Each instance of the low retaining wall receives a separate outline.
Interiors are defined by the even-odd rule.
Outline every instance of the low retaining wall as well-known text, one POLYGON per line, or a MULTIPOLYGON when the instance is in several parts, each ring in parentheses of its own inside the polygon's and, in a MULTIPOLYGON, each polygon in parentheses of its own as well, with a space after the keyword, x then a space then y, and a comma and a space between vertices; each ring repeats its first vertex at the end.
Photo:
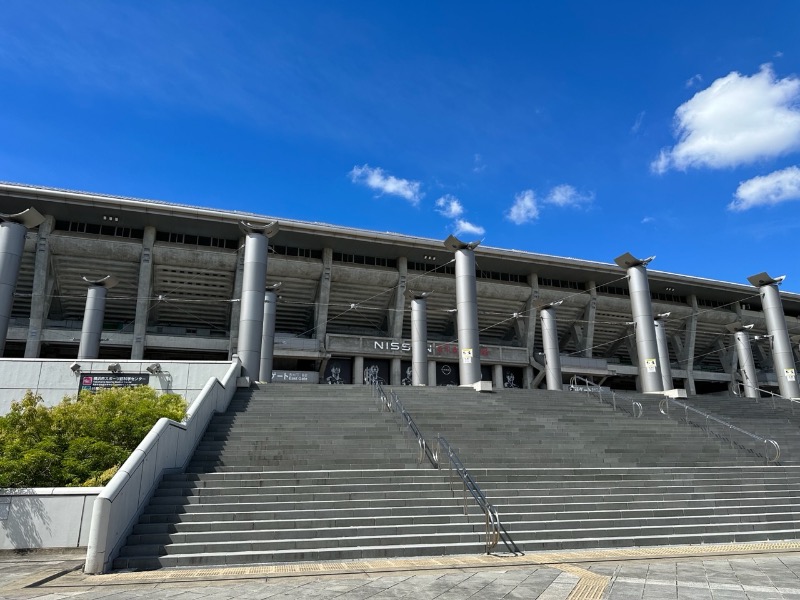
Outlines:
POLYGON ((236 389, 236 381, 241 369, 241 361, 235 356, 222 380, 211 378, 189 408, 183 424, 164 418, 160 419, 103 490, 94 503, 85 569, 85 573, 94 574, 106 572, 147 504, 165 472, 174 472, 183 470, 190 459, 214 412, 225 412, 236 389))
POLYGON ((103 491, 102 487, 85 487, 79 488, 62 487, 58 488, 0 488, 0 550, 22 550, 52 548, 71 548, 86 547, 88 543, 92 509, 95 498, 103 491))
POLYGON ((147 384, 159 392, 178 393, 188 400, 197 396, 211 376, 222 378, 230 366, 230 361, 215 362, 185 361, 174 361, 160 362, 161 372, 152 375, 147 369, 154 361, 109 360, 39 359, 0 359, 0 415, 8 413, 13 400, 21 400, 26 391, 30 390, 41 395, 46 406, 56 406, 66 395, 73 396, 78 392, 82 379, 86 374, 95 373, 112 376, 108 369, 110 363, 120 363, 121 375, 139 375, 147 378, 147 384), (73 372, 70 366, 77 363, 80 369, 73 372))

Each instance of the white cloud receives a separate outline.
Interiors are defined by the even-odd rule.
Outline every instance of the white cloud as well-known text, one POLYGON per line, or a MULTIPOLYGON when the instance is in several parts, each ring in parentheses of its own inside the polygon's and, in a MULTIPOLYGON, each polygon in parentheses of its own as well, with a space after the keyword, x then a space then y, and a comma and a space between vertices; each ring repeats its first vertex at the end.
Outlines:
POLYGON ((770 65, 763 65, 758 73, 748 77, 734 72, 713 82, 707 89, 700 91, 675 111, 675 132, 678 142, 673 148, 664 148, 650 166, 655 173, 663 173, 671 168, 682 170, 702 167, 717 168, 732 167, 782 155, 800 149, 800 81, 795 76, 777 80, 770 65))
POLYGON ((560 207, 578 206, 591 203, 594 197, 594 194, 581 194, 572 186, 567 184, 563 184, 555 187, 550 190, 549 194, 545 197, 544 202, 549 204, 553 204, 560 207))
POLYGON ((457 235, 467 234, 474 235, 482 235, 485 233, 485 229, 482 227, 471 223, 465 220, 461 219, 457 219, 454 223, 455 229, 454 233, 457 235))
POLYGON ((360 166, 354 166, 349 175, 353 182, 362 184, 383 194, 394 195, 405 199, 415 206, 419 204, 420 200, 424 194, 421 193, 421 182, 398 178, 387 174, 379 167, 372 168, 367 164, 360 166))
POLYGON ((774 172, 764 176, 759 176, 740 183, 735 193, 735 199, 728 205, 728 209, 735 211, 744 211, 758 206, 775 205, 787 201, 800 200, 800 167, 793 166, 782 170, 774 172))
POLYGON ((650 216, 646 216, 641 220, 641 224, 646 224, 651 223, 655 221, 655 218, 654 218, 650 216))
POLYGON ((482 159, 481 154, 475 153, 473 159, 473 172, 478 173, 485 171, 486 166, 482 159))
POLYGON ((700 74, 695 74, 685 82, 685 87, 690 88, 700 84, 704 80, 700 74))
POLYGON ((437 212, 446 217, 455 219, 463 215, 464 209, 460 201, 454 196, 448 194, 436 200, 435 204, 437 212))
POLYGON ((529 189, 515 195, 515 202, 506 214, 506 218, 518 225, 520 225, 537 219, 539 215, 539 210, 534 192, 529 189))

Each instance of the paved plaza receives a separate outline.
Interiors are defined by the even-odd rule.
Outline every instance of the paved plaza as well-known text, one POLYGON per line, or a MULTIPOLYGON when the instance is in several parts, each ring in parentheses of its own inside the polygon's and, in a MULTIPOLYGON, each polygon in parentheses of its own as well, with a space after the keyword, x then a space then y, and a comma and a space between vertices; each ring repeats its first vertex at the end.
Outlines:
POLYGON ((800 543, 788 542, 763 543, 558 552, 528 554, 521 556, 463 556, 322 563, 302 563, 209 569, 170 569, 91 576, 82 574, 83 553, 0 554, 0 598, 58 600, 64 598, 96 599, 100 598, 206 600, 281 598, 296 600, 410 598, 428 600, 500 599, 585 600, 675 599, 680 600, 767 600, 784 598, 800 600, 800 543))

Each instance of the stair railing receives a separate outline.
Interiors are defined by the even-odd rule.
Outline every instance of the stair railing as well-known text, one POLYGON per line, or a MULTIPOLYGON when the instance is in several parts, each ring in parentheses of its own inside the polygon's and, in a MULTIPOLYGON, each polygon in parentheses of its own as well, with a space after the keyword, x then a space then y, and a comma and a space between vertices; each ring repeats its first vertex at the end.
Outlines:
POLYGON ((427 443, 419 428, 411 416, 405 409, 398 396, 394 391, 386 392, 380 382, 376 381, 372 385, 373 397, 377 398, 382 410, 391 412, 397 415, 401 422, 401 428, 405 428, 406 432, 414 436, 418 446, 417 464, 421 464, 427 458, 433 467, 439 469, 438 461, 433 450, 427 443))
MULTIPOLYGON (((610 394, 603 395, 602 387, 587 379, 577 375, 573 375, 570 381, 570 387, 586 387, 587 396, 596 396, 600 401, 610 405, 617 411, 617 400, 618 394, 612 389, 610 394)), ((623 405, 619 408, 635 418, 641 418, 643 414, 643 407, 641 402, 631 398, 627 398, 623 395, 619 394, 620 398, 629 400, 631 405, 630 412, 623 405)))
MULTIPOLYGON (((778 442, 773 439, 763 437, 740 428, 715 416, 672 398, 663 398, 659 404, 659 411, 669 418, 671 406, 683 409, 685 422, 703 428, 710 438, 712 431, 712 424, 727 432, 727 437, 732 449, 734 446, 734 433, 737 433, 764 446, 764 455, 767 463, 777 463, 780 458, 781 451, 778 442), (699 417, 700 423, 690 419, 690 413, 699 417)), ((727 438, 721 433, 714 434, 721 439, 727 438)))
POLYGON ((499 514, 497 510, 488 500, 482 490, 463 464, 455 451, 447 440, 439 434, 437 438, 437 442, 435 454, 438 460, 439 454, 443 451, 447 454, 449 469, 449 480, 451 493, 455 494, 453 487, 453 471, 457 474, 463 483, 463 500, 464 514, 468 515, 467 496, 467 491, 485 514, 485 548, 488 555, 497 545, 502 540, 508 551, 515 554, 523 554, 500 521, 499 514))
POLYGON ((487 555, 494 549, 501 539, 510 553, 523 554, 513 541, 505 528, 500 521, 499 514, 495 507, 489 503, 484 493, 469 473, 454 450, 444 437, 438 435, 435 448, 431 448, 427 443, 419 428, 411 416, 405 409, 397 394, 392 389, 388 394, 379 381, 373 381, 372 386, 372 393, 383 411, 389 411, 397 415, 406 431, 416 438, 419 449, 417 463, 421 464, 426 457, 434 468, 441 469, 439 456, 443 450, 447 453, 450 479, 450 490, 453 494, 453 469, 461 479, 464 487, 463 497, 464 507, 464 514, 468 515, 467 500, 468 491, 485 514, 485 546, 487 555))
MULTIPOLYGON (((772 399, 772 405, 773 409, 776 409, 776 399, 781 400, 788 401, 792 414, 794 414, 794 403, 800 403, 800 399, 792 398, 787 398, 781 395, 766 389, 755 387, 755 388, 759 393, 763 393, 772 399)), ((745 399, 744 386, 743 382, 736 382, 737 393, 735 394, 745 399)), ((757 404, 759 402, 759 398, 753 398, 757 404)))

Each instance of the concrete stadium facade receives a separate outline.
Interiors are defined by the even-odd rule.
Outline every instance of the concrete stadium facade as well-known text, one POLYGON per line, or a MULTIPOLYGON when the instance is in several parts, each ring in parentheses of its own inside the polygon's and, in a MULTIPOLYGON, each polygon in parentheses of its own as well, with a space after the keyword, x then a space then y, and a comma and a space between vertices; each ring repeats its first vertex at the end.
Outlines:
MULTIPOLYGON (((87 298, 104 286, 97 359, 224 361, 240 351, 243 298, 248 293, 246 227, 269 228, 265 289, 272 293, 270 321, 274 323, 273 381, 360 384, 378 379, 392 385, 412 383, 412 303, 424 294, 428 385, 459 385, 459 363, 465 354, 458 342, 456 263, 453 250, 438 240, 153 201, 14 184, 0 184, 0 212, 10 216, 34 208, 44 221, 27 229, 15 277, 3 358, 77 358, 86 327, 87 298)), ((474 351, 484 380, 498 387, 541 387, 553 384, 546 365, 560 363, 562 385, 575 374, 612 388, 642 389, 645 362, 658 360, 663 384, 685 389, 689 394, 760 389, 788 391, 800 353, 795 335, 800 333, 800 294, 770 292, 778 282, 770 278, 738 284, 643 269, 647 262, 613 264, 479 246, 474 248, 479 346, 474 351), (641 360, 636 328, 655 315, 660 348, 641 360), (631 268, 639 281, 642 271, 648 288, 631 290, 631 268), (785 334, 792 340, 778 352, 773 352, 775 340, 785 334), (749 340, 751 357, 741 355, 749 340)), ((13 260, 1 258, 6 279, 13 260)))

